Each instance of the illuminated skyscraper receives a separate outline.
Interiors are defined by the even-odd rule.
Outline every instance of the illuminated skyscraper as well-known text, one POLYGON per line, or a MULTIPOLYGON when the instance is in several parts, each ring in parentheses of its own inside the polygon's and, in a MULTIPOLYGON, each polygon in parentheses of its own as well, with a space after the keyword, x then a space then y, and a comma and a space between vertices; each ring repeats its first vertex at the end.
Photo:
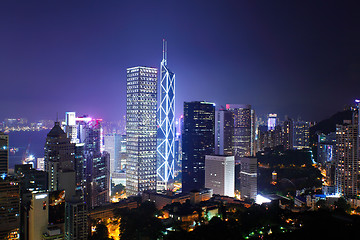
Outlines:
POLYGON ((206 155, 205 160, 205 187, 212 189, 214 194, 225 195, 225 196, 234 197, 235 183, 235 161, 234 156, 213 155, 206 155))
POLYGON ((294 123, 292 119, 288 118, 284 121, 283 128, 283 145, 285 150, 288 150, 293 149, 294 145, 294 123))
POLYGON ((77 117, 75 112, 67 112, 64 125, 65 130, 72 143, 75 143, 75 162, 74 166, 76 173, 76 181, 77 189, 83 189, 85 200, 89 207, 98 206, 109 202, 110 186, 110 161, 109 154, 104 151, 103 138, 104 140, 102 125, 102 119, 95 119, 87 116, 77 117))
POLYGON ((277 114, 268 114, 268 130, 275 130, 276 122, 277 118, 277 114))
POLYGON ((159 103, 157 124, 158 126, 157 140, 158 144, 157 147, 157 161, 158 190, 167 189, 169 188, 168 184, 170 180, 174 178, 174 170, 175 148, 175 139, 176 135, 175 128, 175 74, 168 69, 167 64, 167 42, 163 39, 163 58, 161 62, 160 72, 159 103))
POLYGON ((0 176, 8 173, 8 167, 9 149, 9 140, 8 135, 4 134, 5 133, 0 132, 0 176))
POLYGON ((184 128, 182 138, 182 149, 183 153, 182 164, 182 192, 189 192, 195 189, 199 190, 205 187, 205 155, 213 155, 215 151, 215 104, 207 102, 184 102, 184 128))
POLYGON ((48 190, 51 191, 66 190, 66 196, 69 200, 75 193, 75 185, 76 181, 74 168, 75 156, 75 144, 71 143, 65 132, 61 128, 59 122, 55 122, 54 126, 47 135, 45 147, 45 153, 44 157, 45 165, 45 170, 48 174, 48 190))
POLYGON ((127 68, 127 94, 126 133, 127 141, 126 150, 128 154, 126 168, 126 192, 128 196, 136 195, 146 190, 156 190, 156 174, 157 156, 156 152, 157 140, 157 124, 156 120, 157 104, 157 69, 148 67, 140 67, 127 68))
POLYGON ((360 175, 359 152, 358 148, 359 146, 359 135, 358 131, 359 123, 358 121, 359 115, 358 109, 352 109, 353 113, 352 120, 344 120, 344 124, 337 124, 336 126, 335 169, 335 184, 337 193, 340 193, 347 197, 353 198, 358 196, 360 194, 359 179, 360 175))
POLYGON ((300 121, 298 121, 294 123, 294 148, 297 149, 309 148, 310 146, 309 140, 310 136, 310 122, 300 121))
POLYGON ((243 157, 245 158, 241 158, 240 162, 241 166, 240 175, 240 186, 241 198, 244 199, 248 198, 251 199, 255 199, 257 194, 257 158, 251 157, 243 157))
POLYGON ((251 105, 237 104, 226 104, 226 109, 231 111, 233 113, 234 121, 234 134, 233 143, 235 158, 237 160, 245 156, 254 156, 256 147, 255 146, 255 113, 253 109, 251 109, 251 105))
POLYGON ((234 127, 234 120, 232 112, 227 110, 220 110, 215 112, 215 154, 224 155, 231 156, 229 155, 234 155, 233 147, 234 127))
POLYGON ((19 232, 20 222, 20 182, 16 178, 10 177, 0 177, 0 239, 18 239, 16 238, 7 238, 10 236, 19 232))

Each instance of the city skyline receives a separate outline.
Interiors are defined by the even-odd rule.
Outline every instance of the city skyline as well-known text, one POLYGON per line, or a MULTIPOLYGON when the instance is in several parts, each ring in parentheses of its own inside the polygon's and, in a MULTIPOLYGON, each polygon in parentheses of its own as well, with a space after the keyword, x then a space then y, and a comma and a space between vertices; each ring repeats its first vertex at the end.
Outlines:
POLYGON ((280 116, 288 115, 294 118, 301 116, 304 120, 317 121, 328 117, 353 101, 357 96, 356 88, 352 87, 359 79, 359 61, 356 57, 360 51, 356 46, 360 39, 358 31, 359 22, 355 18, 355 8, 349 5, 332 2, 322 3, 258 3, 217 2, 193 3, 191 9, 186 2, 181 4, 160 2, 139 4, 110 1, 104 4, 64 2, 60 4, 38 1, 39 4, 10 2, 2 2, 0 8, 2 19, 0 45, 3 53, 0 57, 1 67, 0 76, 6 90, 0 98, 4 106, 0 118, 21 116, 30 118, 55 119, 57 112, 75 111, 110 120, 122 119, 126 112, 125 96, 126 68, 140 65, 156 67, 161 59, 161 39, 166 38, 170 43, 172 68, 177 74, 177 86, 176 117, 181 115, 184 101, 212 101, 219 107, 228 103, 251 104, 258 114, 276 113, 280 116), (143 26, 152 26, 140 33, 133 32, 143 26), (160 13, 165 13, 167 17, 164 21, 160 13), (77 94, 67 95, 70 91, 77 94), (53 97, 55 101, 46 101, 53 97), (145 33, 147 38, 140 38, 145 33), (135 16, 142 15, 141 19, 135 16))

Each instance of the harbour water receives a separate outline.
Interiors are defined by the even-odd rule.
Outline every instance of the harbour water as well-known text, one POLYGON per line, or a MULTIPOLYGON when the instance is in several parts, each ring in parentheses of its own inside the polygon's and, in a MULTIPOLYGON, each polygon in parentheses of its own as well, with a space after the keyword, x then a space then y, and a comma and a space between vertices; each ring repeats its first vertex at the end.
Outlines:
POLYGON ((36 166, 36 159, 44 157, 44 147, 46 139, 46 136, 50 130, 42 130, 40 131, 14 131, 8 133, 9 137, 9 148, 11 149, 13 148, 18 150, 14 153, 12 150, 9 154, 9 168, 12 169, 14 168, 15 164, 21 164, 23 159, 32 155, 35 160, 35 168, 36 166))

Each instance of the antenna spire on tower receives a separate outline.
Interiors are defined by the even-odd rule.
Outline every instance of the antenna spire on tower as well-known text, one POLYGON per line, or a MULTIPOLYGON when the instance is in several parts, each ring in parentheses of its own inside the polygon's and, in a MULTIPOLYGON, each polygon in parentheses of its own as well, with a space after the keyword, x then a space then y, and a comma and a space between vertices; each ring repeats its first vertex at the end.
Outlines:
POLYGON ((163 57, 164 65, 168 64, 167 63, 167 43, 166 39, 163 39, 163 57))

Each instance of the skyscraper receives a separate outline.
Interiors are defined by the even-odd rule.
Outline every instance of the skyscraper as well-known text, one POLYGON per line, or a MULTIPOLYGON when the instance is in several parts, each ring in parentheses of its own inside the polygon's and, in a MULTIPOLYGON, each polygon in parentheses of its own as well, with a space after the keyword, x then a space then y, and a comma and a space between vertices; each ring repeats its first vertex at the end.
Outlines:
POLYGON ((234 121, 234 134, 233 143, 235 158, 237 160, 245 156, 251 156, 255 155, 255 113, 253 109, 251 109, 251 105, 235 104, 226 104, 226 109, 229 110, 233 113, 234 121))
POLYGON ((310 144, 309 142, 310 134, 310 122, 300 121, 298 121, 294 123, 294 148, 297 149, 309 148, 310 144))
POLYGON ((4 134, 5 133, 0 132, 0 176, 8 173, 8 167, 9 149, 9 140, 8 135, 4 134))
POLYGON ((284 121, 283 128, 283 145, 285 150, 289 150, 293 149, 294 145, 294 123, 292 119, 288 118, 284 121))
POLYGON ((45 165, 45 170, 48 174, 48 187, 49 191, 66 190, 66 197, 71 198, 75 193, 75 173, 74 169, 75 153, 75 144, 71 143, 65 132, 61 128, 59 122, 55 122, 54 126, 47 135, 45 147, 45 153, 44 157, 45 165))
POLYGON ((184 129, 182 139, 182 149, 183 153, 182 166, 182 188, 183 192, 188 192, 194 189, 198 189, 199 190, 205 187, 205 155, 213 155, 215 150, 215 104, 208 102, 184 102, 184 129))
POLYGON ((278 124, 276 122, 277 118, 277 114, 268 114, 268 131, 271 130, 275 130, 275 126, 278 124))
POLYGON ((233 145, 234 131, 234 120, 232 112, 227 110, 220 110, 215 112, 215 154, 224 155, 234 155, 233 145))
POLYGON ((255 199, 257 194, 257 158, 251 157, 243 157, 245 158, 241 158, 240 162, 241 166, 240 175, 240 186, 241 198, 244 199, 244 198, 255 199))
POLYGON ((174 178, 175 142, 176 133, 175 130, 175 75, 167 66, 167 42, 163 39, 163 58, 161 62, 160 72, 159 103, 157 124, 159 128, 157 134, 157 162, 158 190, 167 189, 169 181, 174 178))
POLYGON ((75 145, 75 157, 74 168, 76 172, 76 181, 77 189, 83 190, 85 200, 89 207, 97 206, 109 202, 110 198, 110 165, 109 154, 104 151, 103 138, 102 119, 95 119, 87 116, 77 117, 75 112, 67 112, 66 115, 64 126, 67 135, 75 145))
POLYGON ((232 197, 234 197, 235 183, 235 161, 234 156, 226 156, 216 155, 212 156, 207 154, 205 157, 205 187, 208 188, 213 189, 213 193, 216 194, 232 197))
POLYGON ((19 234, 20 220, 20 185, 18 180, 12 177, 0 177, 0 239, 16 239, 14 238, 6 238, 13 233, 19 234))
POLYGON ((88 230, 87 207, 85 203, 78 200, 74 200, 66 202, 65 209, 65 239, 68 240, 87 240, 88 238, 88 230))
POLYGON ((337 124, 336 127, 335 164, 335 185, 337 193, 340 193, 347 197, 353 198, 358 196, 360 192, 359 181, 359 172, 360 168, 359 161, 359 153, 358 149, 359 145, 358 129, 359 125, 358 118, 358 109, 352 109, 353 113, 352 120, 345 120, 343 124, 337 124))
POLYGON ((157 124, 156 120, 157 104, 157 69, 148 67, 140 67, 127 68, 127 93, 126 132, 127 142, 126 149, 128 155, 126 169, 126 192, 128 196, 136 195, 146 190, 156 190, 156 174, 157 156, 156 152, 157 140, 157 124))

